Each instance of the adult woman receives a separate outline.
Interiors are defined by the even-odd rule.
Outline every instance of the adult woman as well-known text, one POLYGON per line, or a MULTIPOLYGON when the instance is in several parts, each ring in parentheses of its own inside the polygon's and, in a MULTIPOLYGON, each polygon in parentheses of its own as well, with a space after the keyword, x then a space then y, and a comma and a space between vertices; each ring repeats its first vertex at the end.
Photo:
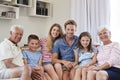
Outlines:
POLYGON ((116 42, 112 42, 110 38, 111 38, 111 33, 109 29, 105 27, 101 27, 98 31, 98 35, 100 39, 103 43, 103 45, 99 46, 98 49, 97 62, 98 60, 98 66, 94 67, 96 66, 90 68, 90 70, 88 72, 88 80, 120 80, 120 75, 119 77, 120 71, 120 44, 116 42))
POLYGON ((40 39, 40 43, 42 48, 41 49, 43 56, 43 64, 44 70, 48 73, 52 80, 58 80, 58 77, 52 65, 52 60, 51 62, 52 56, 52 51, 51 53, 53 45, 53 44, 55 41, 56 40, 61 37, 63 36, 63 34, 61 26, 58 24, 56 23, 52 25, 49 31, 48 36, 47 38, 42 38, 40 39))

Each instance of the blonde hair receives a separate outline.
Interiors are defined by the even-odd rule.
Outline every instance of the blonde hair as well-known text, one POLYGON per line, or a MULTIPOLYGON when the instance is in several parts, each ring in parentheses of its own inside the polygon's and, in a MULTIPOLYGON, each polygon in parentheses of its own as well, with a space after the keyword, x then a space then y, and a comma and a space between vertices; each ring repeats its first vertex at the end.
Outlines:
POLYGON ((56 23, 52 25, 49 31, 47 41, 47 47, 49 50, 50 52, 52 49, 54 41, 63 36, 63 32, 61 26, 57 23, 56 23), (54 27, 58 27, 60 32, 59 36, 54 39, 51 34, 51 32, 54 27))

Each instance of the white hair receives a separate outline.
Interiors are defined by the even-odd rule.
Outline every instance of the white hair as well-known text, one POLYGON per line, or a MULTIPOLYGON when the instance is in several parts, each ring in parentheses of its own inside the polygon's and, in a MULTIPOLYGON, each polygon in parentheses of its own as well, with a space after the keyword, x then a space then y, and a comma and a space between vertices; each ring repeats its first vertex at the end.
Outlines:
POLYGON ((22 26, 20 25, 13 25, 12 27, 11 25, 10 31, 15 32, 16 28, 20 29, 20 30, 24 31, 22 26))
POLYGON ((111 32, 110 27, 109 27, 105 25, 104 26, 100 26, 98 29, 97 33, 99 33, 104 30, 106 30, 110 32, 111 32))

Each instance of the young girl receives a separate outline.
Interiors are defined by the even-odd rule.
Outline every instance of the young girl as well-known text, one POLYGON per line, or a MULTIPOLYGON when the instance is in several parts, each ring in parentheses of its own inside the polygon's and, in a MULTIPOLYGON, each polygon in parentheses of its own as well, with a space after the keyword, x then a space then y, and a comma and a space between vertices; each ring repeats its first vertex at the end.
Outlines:
MULTIPOLYGON (((38 51, 37 50, 39 46, 39 39, 37 35, 31 34, 30 36, 29 34, 28 41, 28 47, 29 49, 28 50, 24 50, 23 52, 24 60, 25 64, 29 64, 27 65, 31 66, 32 72, 37 72, 38 73, 40 77, 36 79, 39 80, 43 80, 43 74, 42 61, 42 54, 38 51)), ((32 79, 34 80, 33 77, 32 79)))
POLYGON ((96 48, 92 46, 92 42, 91 35, 87 32, 82 32, 79 37, 79 43, 78 41, 77 49, 74 50, 77 55, 78 53, 78 65, 74 68, 76 68, 74 79, 75 80, 87 80, 87 76, 86 78, 87 74, 87 71, 88 67, 95 64, 96 62, 96 57, 97 49, 96 48))
POLYGON ((43 56, 42 55, 43 59, 43 63, 44 71, 46 71, 52 79, 53 80, 59 80, 59 79, 53 67, 52 63, 51 59, 52 61, 52 50, 53 44, 55 41, 56 40, 61 37, 63 36, 63 34, 61 26, 58 24, 56 23, 52 25, 49 31, 48 36, 47 38, 41 38, 40 41, 42 54, 43 56))

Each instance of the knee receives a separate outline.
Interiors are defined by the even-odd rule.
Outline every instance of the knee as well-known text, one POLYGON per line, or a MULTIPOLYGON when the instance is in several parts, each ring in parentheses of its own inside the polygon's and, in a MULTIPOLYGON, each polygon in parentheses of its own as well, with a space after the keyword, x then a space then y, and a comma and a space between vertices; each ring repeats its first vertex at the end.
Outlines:
POLYGON ((82 72, 82 68, 77 68, 76 71, 76 73, 81 73, 82 72))
POLYGON ((56 70, 57 68, 59 70, 61 68, 62 68, 60 63, 56 63, 54 66, 56 70))
POLYGON ((107 72, 103 71, 98 71, 96 74, 96 80, 107 80, 108 78, 107 72))
POLYGON ((91 75, 89 76, 94 75, 94 72, 90 70, 89 72, 88 70, 88 75, 91 75))
POLYGON ((84 68, 83 67, 82 72, 87 72, 87 70, 88 69, 84 68))
POLYGON ((95 80, 96 76, 95 78, 96 72, 89 70, 91 71, 87 71, 87 80, 95 80))
POLYGON ((99 77, 103 75, 102 71, 98 71, 96 74, 96 77, 99 77))

